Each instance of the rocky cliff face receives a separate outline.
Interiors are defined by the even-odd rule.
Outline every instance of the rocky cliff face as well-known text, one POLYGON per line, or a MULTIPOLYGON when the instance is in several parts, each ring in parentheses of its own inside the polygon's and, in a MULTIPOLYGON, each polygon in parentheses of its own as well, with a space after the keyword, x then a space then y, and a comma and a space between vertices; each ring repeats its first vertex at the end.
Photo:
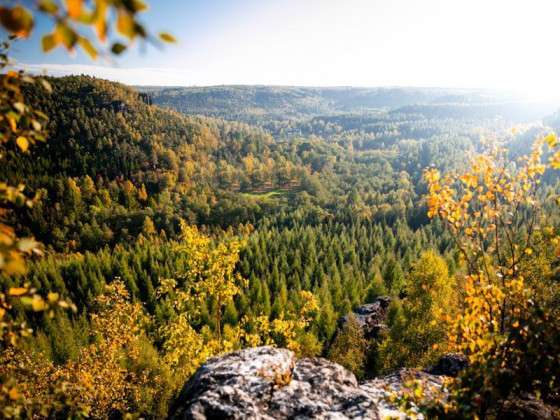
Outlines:
MULTIPOLYGON (((380 332, 386 329, 386 324, 388 308, 391 302, 391 297, 377 297, 374 302, 362 305, 354 309, 352 313, 362 329, 364 333, 364 337, 368 339, 374 339, 378 338, 380 332)), ((348 320, 349 314, 340 318, 338 322, 338 330, 342 329, 344 325, 348 320)))
POLYGON ((441 389, 443 377, 409 369, 403 369, 395 374, 358 384, 354 375, 343 367, 324 359, 316 358, 297 359, 290 350, 267 347, 259 347, 234 352, 207 361, 184 387, 171 413, 171 419, 262 419, 285 418, 303 419, 310 418, 333 419, 359 418, 376 419, 389 417, 405 418, 407 417, 385 401, 386 396, 402 387, 404 381, 413 377, 441 389))

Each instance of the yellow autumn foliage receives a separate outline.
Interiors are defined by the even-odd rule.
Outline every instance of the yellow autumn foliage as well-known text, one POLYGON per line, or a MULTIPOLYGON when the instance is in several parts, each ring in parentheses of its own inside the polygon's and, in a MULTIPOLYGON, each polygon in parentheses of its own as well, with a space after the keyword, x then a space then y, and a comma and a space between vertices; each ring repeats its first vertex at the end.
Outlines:
POLYGON ((554 161, 559 152, 552 153, 548 164, 544 161, 543 146, 556 147, 558 141, 553 133, 535 141, 531 154, 522 157, 513 165, 504 149, 495 146, 488 153, 479 155, 472 160, 470 169, 466 173, 441 175, 437 169, 431 168, 424 172, 429 191, 427 199, 429 217, 440 217, 453 234, 467 270, 464 280, 464 295, 463 310, 454 323, 450 338, 456 346, 456 350, 465 352, 473 363, 481 358, 503 338, 505 333, 516 325, 519 314, 526 310, 529 300, 540 286, 529 280, 526 275, 529 266, 534 266, 536 256, 532 250, 555 238, 553 234, 543 235, 540 227, 545 225, 538 193, 542 177, 547 167, 555 168, 554 161))
POLYGON ((4 348, 0 356, 1 360, 0 376, 7 379, 0 387, 0 410, 6 418, 61 415, 101 418, 105 417, 113 410, 123 413, 134 411, 143 404, 142 399, 146 398, 146 389, 154 397, 161 391, 158 377, 150 374, 149 370, 137 372, 131 371, 127 366, 134 363, 139 357, 146 324, 149 320, 141 304, 131 302, 127 291, 122 281, 116 280, 96 300, 96 310, 91 316, 91 344, 82 348, 76 360, 71 360, 62 365, 55 365, 42 355, 26 351, 18 346, 9 345, 4 348))

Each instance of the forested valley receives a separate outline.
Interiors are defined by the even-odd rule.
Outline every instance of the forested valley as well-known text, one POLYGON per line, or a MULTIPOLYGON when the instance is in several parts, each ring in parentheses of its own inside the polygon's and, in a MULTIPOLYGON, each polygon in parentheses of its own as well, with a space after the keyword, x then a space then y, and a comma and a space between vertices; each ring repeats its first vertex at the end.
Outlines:
MULTIPOLYGON (((501 381, 504 373, 486 365, 502 351, 524 351, 531 357, 546 351, 550 362, 508 358, 510 377, 520 386, 506 392, 541 392, 548 401, 558 397, 558 284, 557 137, 560 118, 550 108, 476 92, 402 89, 380 90, 270 88, 138 89, 86 76, 47 79, 51 91, 32 85, 23 87, 26 101, 46 114, 48 141, 28 147, 6 144, 1 176, 11 185, 24 184, 29 203, 6 212, 6 220, 23 237, 32 237, 42 244, 41 251, 27 258, 27 268, 14 264, 2 274, 3 300, 15 298, 5 333, 14 325, 31 326, 34 333, 24 333, 18 346, 2 352, 2 374, 19 386, 3 385, 2 408, 5 417, 34 413, 102 417, 129 414, 158 418, 164 416, 183 384, 208 357, 235 349, 265 344, 291 348, 300 356, 328 356, 367 379, 400 367, 428 366, 449 350, 470 352, 473 366, 453 406, 429 406, 430 414, 451 410, 468 417, 480 410, 466 401, 480 390, 480 375, 492 373, 501 381), (374 342, 367 342, 351 321, 339 332, 341 316, 382 296, 390 297, 388 329, 374 342), (473 319, 486 316, 496 310, 507 324, 497 335, 473 319), (499 277, 508 280, 493 289, 494 275, 481 270, 485 263, 496 264, 499 277), (532 327, 539 334, 548 329, 548 339, 534 339, 532 327), (237 99, 226 98, 232 111, 219 105, 232 91, 237 99), (552 379, 548 384, 533 381, 543 373, 552 379), (531 331, 511 340, 510 331, 531 331), (535 373, 523 383, 527 368, 535 373), (477 287, 487 281, 486 293, 477 287), (538 205, 539 217, 530 211, 538 205), (534 310, 541 314, 523 318, 534 310), (454 180, 449 174, 464 174, 454 180)), ((486 384, 488 407, 503 395, 499 384, 486 384)))

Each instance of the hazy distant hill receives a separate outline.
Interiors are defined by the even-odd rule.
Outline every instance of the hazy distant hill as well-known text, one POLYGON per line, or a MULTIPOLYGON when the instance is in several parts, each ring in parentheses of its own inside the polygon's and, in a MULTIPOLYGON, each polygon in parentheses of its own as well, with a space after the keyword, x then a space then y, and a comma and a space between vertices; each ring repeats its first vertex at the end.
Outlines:
POLYGON ((447 118, 460 118, 479 119, 500 117, 512 121, 522 121, 527 122, 541 119, 549 114, 554 110, 556 106, 551 104, 536 102, 511 101, 509 102, 456 103, 444 103, 426 104, 408 105, 397 109, 393 111, 395 113, 420 115, 426 118, 434 118, 438 119, 447 118))
POLYGON ((402 106, 420 103, 428 103, 440 97, 459 92, 453 90, 445 89, 389 88, 346 88, 279 87, 273 86, 217 86, 213 87, 186 87, 142 88, 140 89, 151 94, 155 104, 167 106, 188 114, 200 114, 254 122, 264 119, 281 120, 360 111, 376 109, 391 109, 402 106))
POLYGON ((211 87, 143 87, 138 89, 151 95, 154 104, 172 108, 183 113, 210 116, 259 124, 272 121, 307 120, 313 117, 346 114, 360 114, 374 110, 390 111, 405 114, 418 114, 432 118, 487 118, 502 117, 509 120, 519 121, 527 121, 541 118, 557 108, 557 104, 530 101, 506 92, 461 89, 392 87, 384 88, 364 88, 342 87, 327 88, 315 87, 243 86, 213 86, 211 87))
POLYGON ((554 128, 557 132, 560 132, 560 111, 557 111, 557 112, 545 119, 545 123, 550 126, 554 128))

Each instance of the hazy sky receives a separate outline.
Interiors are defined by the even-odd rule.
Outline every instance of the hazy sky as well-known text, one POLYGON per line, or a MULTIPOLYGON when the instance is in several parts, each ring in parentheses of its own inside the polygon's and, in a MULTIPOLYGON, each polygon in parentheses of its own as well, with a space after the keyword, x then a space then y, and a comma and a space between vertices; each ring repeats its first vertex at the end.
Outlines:
MULTIPOLYGON (((59 52, 44 55, 40 53, 38 36, 18 44, 16 58, 32 70, 47 69, 50 74, 87 73, 131 84, 160 85, 269 84, 296 85, 335 85, 376 86, 385 85, 514 88, 552 94, 560 90, 559 75, 560 63, 558 27, 560 0, 212 0, 150 0, 151 9, 142 17, 152 30, 164 29, 174 34, 180 42, 161 51, 149 46, 144 53, 137 49, 127 53, 115 63, 92 62, 81 54, 71 58, 59 52)), ((48 28, 41 22, 40 29, 48 28)))

